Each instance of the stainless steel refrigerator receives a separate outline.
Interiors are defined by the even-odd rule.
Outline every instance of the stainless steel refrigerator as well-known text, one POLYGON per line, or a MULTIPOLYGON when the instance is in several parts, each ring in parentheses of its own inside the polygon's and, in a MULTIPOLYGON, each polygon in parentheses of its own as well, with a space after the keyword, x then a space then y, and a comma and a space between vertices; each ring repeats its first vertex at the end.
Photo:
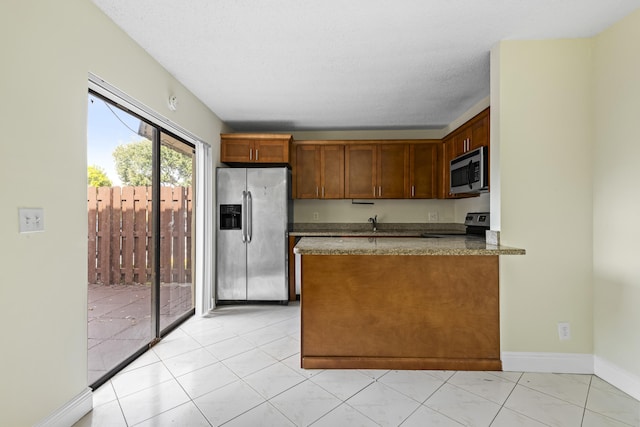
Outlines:
POLYGON ((217 168, 217 253, 216 294, 218 302, 263 301, 279 301, 285 304, 288 300, 288 231, 293 220, 291 194, 291 173, 289 168, 217 168))

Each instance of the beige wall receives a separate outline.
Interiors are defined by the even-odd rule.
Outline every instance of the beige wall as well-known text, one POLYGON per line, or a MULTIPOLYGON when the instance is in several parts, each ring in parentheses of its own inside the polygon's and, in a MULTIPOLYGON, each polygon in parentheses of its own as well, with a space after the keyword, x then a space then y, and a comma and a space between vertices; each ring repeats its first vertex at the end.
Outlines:
POLYGON ((0 323, 3 327, 0 361, 0 424, 10 426, 32 425, 48 416, 87 388, 86 172, 86 117, 88 72, 95 73, 141 102, 212 144, 216 162, 221 123, 211 112, 125 35, 88 0, 69 0, 61 2, 6 0, 0 3, 0 41, 2 56, 0 71, 0 113, 3 137, 0 143, 0 242, 0 323), (45 233, 18 234, 17 207, 42 207, 45 211, 45 233), (166 100, 171 92, 180 98, 179 111, 168 111, 166 100))
POLYGON ((492 74, 492 95, 497 101, 497 108, 492 110, 492 135, 496 140, 492 148, 492 162, 499 162, 493 172, 499 170, 499 206, 493 199, 492 210, 499 209, 502 244, 525 248, 526 256, 501 257, 501 320, 502 350, 512 352, 593 353, 592 280, 592 154, 593 138, 592 87, 592 41, 587 39, 574 40, 525 41, 503 41, 495 48, 492 74), (570 322, 572 339, 568 341, 559 341, 557 326, 559 321, 570 322))
POLYGON ((635 186, 637 167, 635 159, 640 155, 637 132, 640 103, 640 53, 635 47, 640 37, 640 10, 591 39, 501 42, 492 52, 492 184, 491 207, 504 244, 527 248, 527 256, 501 258, 501 302, 502 346, 504 351, 529 352, 588 353, 596 356, 596 371, 637 397, 640 375, 640 341, 637 336, 640 323, 640 274, 638 267, 640 233, 635 224, 640 205, 635 186), (571 321, 572 340, 562 342, 557 338, 557 321, 571 321))
POLYGON ((640 379, 640 236, 638 221, 640 213, 640 192, 637 185, 638 163, 640 156, 640 51, 637 44, 640 39, 640 9, 599 35, 594 43, 595 105, 594 202, 594 275, 595 297, 595 355, 636 376, 636 382, 640 379))

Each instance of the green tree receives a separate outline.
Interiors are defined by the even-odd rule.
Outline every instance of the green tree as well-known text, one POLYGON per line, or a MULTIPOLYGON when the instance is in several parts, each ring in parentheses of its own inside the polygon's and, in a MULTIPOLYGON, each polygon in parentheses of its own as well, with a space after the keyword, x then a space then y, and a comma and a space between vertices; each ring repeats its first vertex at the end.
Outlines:
POLYGON ((112 181, 108 177, 105 171, 97 165, 92 165, 87 168, 88 185, 92 187, 108 187, 112 186, 112 181))
MULTIPOLYGON (((113 155, 116 165, 116 170, 120 179, 124 185, 137 186, 147 186, 151 185, 152 168, 152 142, 146 139, 139 141, 117 146, 114 151, 113 155)), ((192 160, 191 156, 186 155, 161 144, 161 185, 174 186, 190 186, 192 177, 192 160)))

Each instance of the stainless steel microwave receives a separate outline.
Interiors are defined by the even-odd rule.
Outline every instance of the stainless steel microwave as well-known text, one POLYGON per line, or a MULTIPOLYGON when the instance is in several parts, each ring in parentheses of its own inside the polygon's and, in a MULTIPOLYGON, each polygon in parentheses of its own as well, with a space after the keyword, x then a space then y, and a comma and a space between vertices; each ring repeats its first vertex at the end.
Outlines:
POLYGON ((463 154, 450 161, 450 194, 488 192, 488 178, 489 174, 488 165, 488 147, 483 146, 463 154))

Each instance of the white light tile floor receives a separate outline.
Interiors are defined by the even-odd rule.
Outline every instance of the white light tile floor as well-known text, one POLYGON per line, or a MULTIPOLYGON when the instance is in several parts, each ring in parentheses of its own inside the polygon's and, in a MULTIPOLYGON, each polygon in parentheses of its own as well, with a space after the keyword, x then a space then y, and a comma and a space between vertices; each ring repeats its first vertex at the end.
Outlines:
POLYGON ((299 367, 299 303, 287 305, 244 305, 219 307, 210 317, 190 319, 93 393, 94 409, 79 421, 75 426, 225 426, 229 427, 290 426, 340 427, 345 426, 428 426, 531 427, 542 426, 565 427, 640 427, 640 403, 596 376, 506 372, 348 370, 304 370, 299 367))

